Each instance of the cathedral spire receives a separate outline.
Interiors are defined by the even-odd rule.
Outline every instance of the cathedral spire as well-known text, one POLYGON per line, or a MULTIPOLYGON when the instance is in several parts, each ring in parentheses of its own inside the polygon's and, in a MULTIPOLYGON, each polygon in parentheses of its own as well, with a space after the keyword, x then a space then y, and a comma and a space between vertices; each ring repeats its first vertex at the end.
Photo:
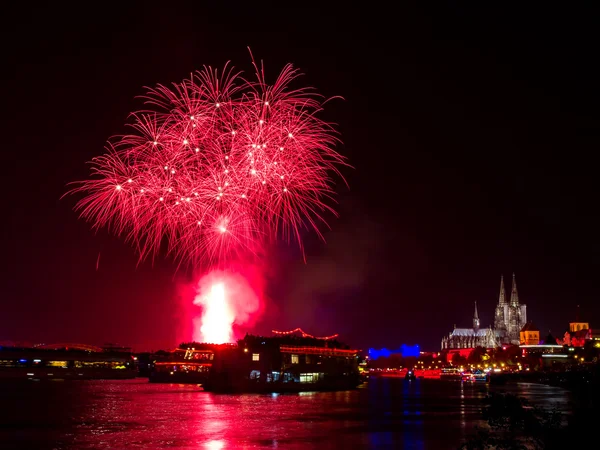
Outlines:
POLYGON ((519 301, 517 288, 516 281, 515 273, 513 271, 512 278, 512 288, 511 293, 510 304, 514 306, 518 306, 519 305, 519 301))
POLYGON ((506 300, 505 287, 503 277, 503 275, 501 275, 500 291, 499 298, 499 305, 503 305, 506 304, 506 300))
POLYGON ((473 321, 473 328, 475 331, 479 330, 480 325, 480 321, 478 316, 477 305, 476 300, 475 303, 475 307, 473 321))

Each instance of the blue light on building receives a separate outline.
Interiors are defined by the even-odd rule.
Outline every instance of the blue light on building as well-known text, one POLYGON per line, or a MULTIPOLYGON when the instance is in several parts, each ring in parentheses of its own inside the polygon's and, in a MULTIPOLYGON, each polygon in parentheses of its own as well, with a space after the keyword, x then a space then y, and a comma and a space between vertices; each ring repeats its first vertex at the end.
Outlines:
POLYGON ((381 357, 389 357, 393 354, 397 354, 403 357, 418 357, 420 354, 420 349, 419 345, 413 345, 411 346, 404 344, 397 350, 389 350, 385 348, 381 349, 375 349, 371 348, 368 350, 369 358, 375 360, 381 357))
POLYGON ((403 344, 401 347, 401 353, 403 357, 418 357, 420 354, 420 349, 419 345, 407 346, 409 345, 403 344))

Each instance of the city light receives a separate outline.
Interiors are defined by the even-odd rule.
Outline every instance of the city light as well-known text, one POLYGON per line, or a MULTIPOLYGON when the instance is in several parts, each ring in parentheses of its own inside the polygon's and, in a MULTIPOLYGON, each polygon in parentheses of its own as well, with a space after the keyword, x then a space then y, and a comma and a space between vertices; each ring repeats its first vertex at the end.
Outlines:
POLYGON ((393 354, 399 355, 403 357, 420 357, 421 353, 419 345, 415 345, 411 346, 404 344, 397 350, 389 350, 385 348, 379 350, 371 348, 368 351, 370 358, 375 360, 381 357, 389 357, 393 354))

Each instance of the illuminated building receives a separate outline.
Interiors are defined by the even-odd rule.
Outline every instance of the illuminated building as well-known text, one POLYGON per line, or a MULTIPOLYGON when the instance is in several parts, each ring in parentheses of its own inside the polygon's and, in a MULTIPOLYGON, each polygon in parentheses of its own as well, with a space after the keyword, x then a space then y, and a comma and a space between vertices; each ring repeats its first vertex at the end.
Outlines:
POLYGON ((472 328, 456 328, 446 337, 442 339, 441 347, 443 350, 450 349, 468 349, 478 347, 491 348, 498 347, 499 345, 498 337, 495 332, 491 327, 483 329, 480 328, 480 321, 478 316, 477 305, 475 301, 475 307, 472 328))
POLYGON ((540 333, 538 328, 530 321, 526 323, 523 327, 520 332, 520 345, 538 345, 540 342, 540 333))
POLYGON ((396 350, 389 350, 385 348, 379 350, 377 349, 371 348, 368 350, 369 358, 375 360, 381 357, 389 357, 395 354, 404 357, 419 357, 421 353, 419 345, 410 346, 403 344, 400 349, 396 350))
POLYGON ((520 342, 520 331, 527 322, 526 308, 526 304, 520 305, 515 275, 513 272, 512 280, 512 284, 510 302, 506 302, 505 288, 504 283, 503 276, 501 276, 501 283, 500 288, 499 301, 495 312, 494 327, 502 343, 508 343, 518 345, 520 342))
POLYGON ((563 364, 568 362, 569 355, 565 351, 564 347, 561 345, 544 343, 546 344, 538 344, 532 345, 524 344, 519 346, 522 351, 522 357, 531 360, 533 359, 539 361, 540 366, 545 367, 549 367, 557 364, 563 364))
POLYGON ((503 276, 501 278, 499 300, 495 310, 494 321, 494 327, 481 328, 476 301, 472 328, 456 328, 447 336, 442 339, 441 346, 442 350, 453 349, 466 349, 478 347, 491 348, 499 347, 503 344, 509 344, 520 345, 520 332, 527 321, 526 304, 520 304, 516 282, 515 274, 513 274, 510 302, 506 302, 506 297, 503 276))
POLYGON ((579 318, 579 306, 577 306, 576 320, 569 323, 569 330, 565 332, 563 339, 557 339, 557 343, 564 345, 575 347, 583 347, 587 341, 591 341, 594 337, 588 322, 581 321, 579 318))
POLYGON ((0 346, 0 379, 10 378, 14 379, 53 380, 84 379, 122 379, 135 378, 137 374, 134 358, 129 349, 117 348, 101 348, 89 345, 72 343, 62 343, 51 345, 38 345, 34 347, 12 347, 0 346))

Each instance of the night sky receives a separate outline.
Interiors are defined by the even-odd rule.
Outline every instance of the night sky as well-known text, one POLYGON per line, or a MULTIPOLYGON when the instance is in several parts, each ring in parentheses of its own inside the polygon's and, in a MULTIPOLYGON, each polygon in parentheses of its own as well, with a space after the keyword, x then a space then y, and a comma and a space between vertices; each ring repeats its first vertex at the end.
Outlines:
POLYGON ((52 3, 44 7, 3 9, 2 42, 2 266, 0 289, 0 341, 118 343, 140 350, 170 348, 176 344, 181 316, 176 287, 191 277, 166 256, 139 263, 134 249, 120 238, 95 232, 72 211, 76 197, 60 198, 68 183, 88 176, 87 161, 101 153, 108 137, 124 132, 128 113, 140 108, 143 86, 179 81, 204 65, 221 66, 229 60, 248 73, 252 68, 247 46, 264 63, 271 81, 286 62, 292 62, 306 74, 302 82, 316 87, 326 97, 341 95, 345 100, 332 102, 324 117, 338 123, 344 143, 339 149, 355 168, 343 171, 351 189, 339 184, 339 219, 331 221, 325 244, 313 235, 306 236, 306 264, 297 248, 282 244, 270 249, 265 269, 267 311, 253 329, 258 332, 299 327, 316 334, 340 333, 342 340, 360 349, 418 343, 425 349, 438 350, 441 338, 456 326, 470 326, 474 300, 478 303, 482 326, 490 325, 498 296, 500 274, 504 274, 509 291, 511 272, 516 272, 521 301, 527 304, 529 318, 545 333, 562 335, 581 304, 581 317, 600 327, 598 275, 599 240, 597 153, 600 137, 597 10, 561 5, 563 9, 499 6, 396 6, 394 11, 363 2, 354 10, 350 1, 328 6, 299 2, 269 9, 258 1, 223 9, 176 2, 109 7, 103 3, 72 9, 52 3))

